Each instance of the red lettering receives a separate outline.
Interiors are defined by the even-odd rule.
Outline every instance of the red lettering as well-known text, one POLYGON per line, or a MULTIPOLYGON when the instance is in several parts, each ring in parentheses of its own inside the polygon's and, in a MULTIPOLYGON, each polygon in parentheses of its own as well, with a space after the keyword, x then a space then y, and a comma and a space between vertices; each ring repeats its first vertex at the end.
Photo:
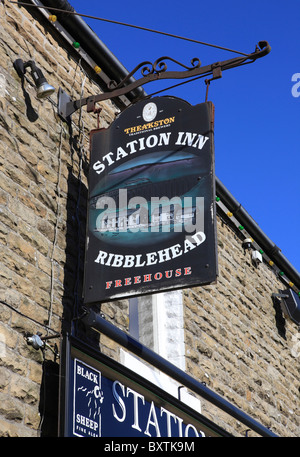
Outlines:
POLYGON ((173 274, 173 270, 168 270, 170 271, 165 271, 165 275, 167 279, 171 278, 173 274))
POLYGON ((190 275, 192 273, 191 268, 192 267, 185 267, 184 270, 184 275, 190 275))
POLYGON ((148 274, 144 274, 143 276, 137 276, 124 278, 124 283, 122 284, 123 279, 117 279, 113 281, 106 281, 106 289, 110 289, 114 285, 115 289, 124 286, 128 286, 134 284, 139 284, 143 281, 144 282, 150 282, 154 279, 158 281, 162 279, 164 275, 168 279, 172 278, 174 273, 174 277, 179 277, 183 275, 191 275, 192 271, 191 267, 186 267, 183 269, 179 268, 175 270, 169 270, 162 272, 156 272, 153 276, 152 280, 152 273, 148 274))
POLYGON ((161 272, 157 272, 154 276, 154 277, 156 280, 160 280, 162 277, 163 276, 161 272))
POLYGON ((144 282, 149 282, 153 279, 151 279, 152 274, 145 274, 144 277, 144 282))

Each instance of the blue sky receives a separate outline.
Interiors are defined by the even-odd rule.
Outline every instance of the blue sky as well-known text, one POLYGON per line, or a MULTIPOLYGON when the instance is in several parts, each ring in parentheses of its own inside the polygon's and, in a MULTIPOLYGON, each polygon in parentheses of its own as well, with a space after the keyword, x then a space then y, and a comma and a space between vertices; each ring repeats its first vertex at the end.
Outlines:
MULTIPOLYGON (((214 0, 207 1, 195 0, 171 0, 144 2, 138 0, 128 1, 100 2, 96 0, 70 0, 70 4, 80 13, 136 25, 178 35, 248 53, 253 52, 259 40, 267 40, 273 49, 270 54, 249 65, 223 72, 223 78, 210 83, 209 98, 215 105, 215 145, 216 175, 295 267, 300 271, 300 243, 299 239, 300 217, 300 181, 299 177, 300 163, 300 97, 293 96, 292 88, 298 80, 292 82, 293 75, 300 73, 300 7, 299 0, 252 0, 247 2, 214 0)), ((165 36, 90 19, 85 20, 109 49, 129 71, 142 61, 148 60, 152 62, 162 56, 169 56, 187 65, 195 57, 200 58, 203 66, 217 61, 229 59, 238 55, 225 51, 165 36)), ((175 95, 195 105, 205 100, 204 78, 175 89, 166 91, 161 95, 175 95)), ((153 82, 143 87, 149 94, 158 89, 153 82)), ((165 81, 163 87, 171 85, 173 81, 165 81)), ((300 85, 295 90, 296 95, 300 94, 300 85)))

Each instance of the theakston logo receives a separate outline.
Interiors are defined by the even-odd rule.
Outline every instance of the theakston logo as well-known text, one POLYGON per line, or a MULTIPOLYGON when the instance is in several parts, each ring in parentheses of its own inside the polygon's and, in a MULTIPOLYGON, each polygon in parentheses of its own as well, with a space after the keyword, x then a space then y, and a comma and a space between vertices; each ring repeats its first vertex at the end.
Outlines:
POLYGON ((134 134, 145 131, 146 130, 152 129, 156 129, 167 126, 175 122, 175 116, 172 116, 172 117, 154 121, 127 128, 124 129, 124 132, 129 135, 134 134))

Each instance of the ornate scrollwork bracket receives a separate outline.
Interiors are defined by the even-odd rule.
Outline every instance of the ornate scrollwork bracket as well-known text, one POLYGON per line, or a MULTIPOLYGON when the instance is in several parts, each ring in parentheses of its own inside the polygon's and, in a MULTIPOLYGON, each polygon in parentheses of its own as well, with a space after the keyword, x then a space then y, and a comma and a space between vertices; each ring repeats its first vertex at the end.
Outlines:
MULTIPOLYGON (((154 63, 147 61, 141 63, 133 70, 118 84, 114 81, 110 81, 108 85, 108 90, 115 90, 126 86, 126 84, 135 74, 140 68, 143 78, 138 80, 141 84, 142 85, 148 82, 147 79, 154 80, 158 79, 162 79, 161 77, 162 73, 165 73, 166 77, 170 77, 171 72, 167 72, 167 66, 166 61, 170 61, 185 69, 185 71, 189 71, 200 67, 202 62, 197 58, 193 58, 191 61, 191 68, 167 56, 158 58, 154 63), (145 82, 142 81, 145 79, 145 82)), ((189 77, 187 76, 181 76, 184 77, 189 77)))
POLYGON ((111 99, 125 95, 133 91, 137 88, 153 81, 169 79, 188 79, 213 75, 212 79, 205 82, 222 77, 222 71, 233 68, 253 62, 269 53, 271 48, 267 41, 260 41, 256 47, 254 52, 242 57, 238 57, 204 66, 203 68, 199 59, 194 57, 191 61, 191 66, 187 66, 167 56, 161 57, 153 63, 146 61, 141 63, 128 74, 123 80, 118 83, 114 81, 108 82, 108 91, 100 94, 80 99, 76 101, 72 101, 68 95, 59 88, 58 103, 58 113, 60 117, 67 121, 74 112, 80 108, 86 105, 88 113, 95 110, 95 104, 104 100, 111 99), (167 65, 168 60, 182 69, 173 70, 169 71, 167 65), (143 77, 135 80, 133 76, 140 70, 143 77))

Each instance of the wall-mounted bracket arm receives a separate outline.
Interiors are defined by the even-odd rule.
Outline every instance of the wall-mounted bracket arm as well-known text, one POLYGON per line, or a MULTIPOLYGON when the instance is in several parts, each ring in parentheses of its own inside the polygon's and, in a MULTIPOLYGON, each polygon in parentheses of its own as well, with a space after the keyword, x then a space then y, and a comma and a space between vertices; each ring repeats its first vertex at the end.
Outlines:
POLYGON ((66 121, 70 120, 70 116, 77 110, 84 106, 87 106, 87 111, 90 112, 94 111, 96 103, 109 99, 113 99, 126 94, 141 86, 153 81, 168 79, 182 79, 202 77, 212 75, 214 80, 222 76, 222 71, 233 68, 253 62, 269 53, 271 48, 267 41, 260 41, 256 47, 255 51, 247 55, 215 63, 201 67, 201 63, 199 59, 195 58, 191 60, 191 68, 167 56, 157 59, 153 64, 150 62, 142 62, 118 84, 114 81, 110 81, 108 85, 109 91, 104 93, 84 98, 74 101, 60 88, 58 94, 58 113, 62 119, 66 121), (185 69, 178 71, 167 71, 166 61, 168 60, 185 69), (128 84, 129 79, 141 68, 142 78, 136 80, 128 84))

